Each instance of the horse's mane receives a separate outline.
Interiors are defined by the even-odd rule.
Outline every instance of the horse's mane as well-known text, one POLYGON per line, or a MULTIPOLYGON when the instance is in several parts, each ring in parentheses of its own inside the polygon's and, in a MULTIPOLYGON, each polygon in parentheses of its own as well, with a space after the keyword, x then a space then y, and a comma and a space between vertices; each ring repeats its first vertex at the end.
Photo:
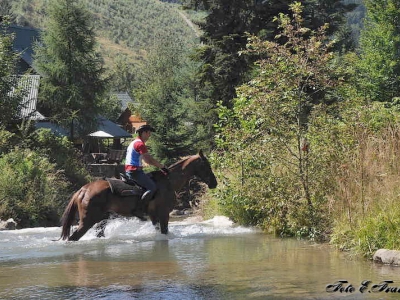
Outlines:
POLYGON ((191 158, 195 157, 197 155, 190 155, 192 156, 187 156, 176 162, 169 166, 168 168, 171 169, 186 162, 191 158))

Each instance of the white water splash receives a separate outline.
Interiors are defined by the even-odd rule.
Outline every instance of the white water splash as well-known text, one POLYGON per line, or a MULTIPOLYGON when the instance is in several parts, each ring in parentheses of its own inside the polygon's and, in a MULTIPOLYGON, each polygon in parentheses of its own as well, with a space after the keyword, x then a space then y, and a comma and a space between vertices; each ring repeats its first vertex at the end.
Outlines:
POLYGON ((104 238, 98 238, 96 230, 92 228, 77 242, 68 242, 58 240, 61 233, 61 227, 39 228, 32 228, 8 231, 0 231, 0 262, 14 259, 29 258, 38 258, 59 255, 60 251, 64 254, 70 254, 84 246, 89 247, 103 244, 134 243, 152 241, 156 241, 191 238, 198 238, 218 236, 228 236, 255 233, 256 229, 237 226, 225 216, 217 216, 212 219, 204 221, 196 217, 192 217, 179 221, 173 221, 169 223, 169 231, 168 235, 164 235, 155 229, 150 221, 143 222, 135 218, 118 218, 110 220, 107 224, 104 238))
MULTIPOLYGON (((195 217, 186 219, 181 221, 174 221, 169 223, 169 235, 164 235, 156 230, 150 221, 143 222, 135 218, 131 219, 113 219, 108 222, 105 232, 105 239, 117 239, 142 241, 143 240, 162 240, 187 237, 218 236, 223 235, 231 235, 255 232, 255 228, 248 228, 235 225, 229 218, 222 216, 216 216, 213 219, 202 221, 195 217)), ((97 239, 95 230, 91 229, 81 240, 88 240, 97 239)))

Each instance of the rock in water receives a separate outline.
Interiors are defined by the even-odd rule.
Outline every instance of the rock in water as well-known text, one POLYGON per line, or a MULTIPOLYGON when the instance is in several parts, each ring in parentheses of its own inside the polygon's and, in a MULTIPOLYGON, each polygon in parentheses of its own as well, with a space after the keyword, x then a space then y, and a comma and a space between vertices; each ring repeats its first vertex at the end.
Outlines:
POLYGON ((17 223, 11 218, 6 221, 1 221, 0 219, 0 230, 15 230, 17 225, 17 223))

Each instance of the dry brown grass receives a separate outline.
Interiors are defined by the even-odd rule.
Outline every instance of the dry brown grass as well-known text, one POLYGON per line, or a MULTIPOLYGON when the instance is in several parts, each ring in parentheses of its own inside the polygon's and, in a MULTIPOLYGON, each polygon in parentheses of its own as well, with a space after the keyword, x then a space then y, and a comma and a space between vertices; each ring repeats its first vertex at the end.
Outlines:
POLYGON ((374 135, 369 133, 364 129, 360 129, 358 136, 358 144, 353 156, 343 162, 337 172, 337 188, 335 193, 330 197, 329 206, 331 211, 337 216, 341 216, 348 221, 350 226, 354 224, 360 217, 364 217, 374 211, 389 209, 393 202, 397 200, 400 192, 400 143, 399 139, 400 135, 400 127, 390 127, 382 133, 374 135))

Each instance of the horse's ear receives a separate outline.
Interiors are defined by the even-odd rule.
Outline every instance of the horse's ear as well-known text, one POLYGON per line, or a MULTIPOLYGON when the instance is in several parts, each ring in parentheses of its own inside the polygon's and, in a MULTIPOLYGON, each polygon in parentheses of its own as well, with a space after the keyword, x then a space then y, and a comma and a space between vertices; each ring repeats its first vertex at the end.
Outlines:
POLYGON ((204 155, 202 150, 199 150, 199 151, 198 155, 202 158, 204 158, 204 155))

